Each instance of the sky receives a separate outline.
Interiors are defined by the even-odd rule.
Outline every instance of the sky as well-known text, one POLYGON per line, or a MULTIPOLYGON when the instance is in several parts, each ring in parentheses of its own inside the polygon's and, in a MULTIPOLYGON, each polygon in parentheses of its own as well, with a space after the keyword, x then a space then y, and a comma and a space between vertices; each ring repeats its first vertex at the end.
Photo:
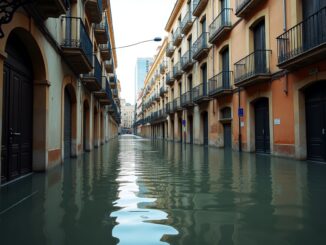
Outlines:
MULTIPOLYGON (((156 37, 161 37, 163 39, 167 34, 164 29, 176 1, 177 0, 111 0, 111 5, 114 31, 116 47, 124 46, 146 40, 154 39, 156 37)), ((135 104, 135 71, 136 61, 138 57, 153 57, 157 52, 157 48, 163 42, 148 42, 132 47, 116 50, 118 62, 117 75, 121 83, 121 98, 125 98, 127 103, 135 104)))

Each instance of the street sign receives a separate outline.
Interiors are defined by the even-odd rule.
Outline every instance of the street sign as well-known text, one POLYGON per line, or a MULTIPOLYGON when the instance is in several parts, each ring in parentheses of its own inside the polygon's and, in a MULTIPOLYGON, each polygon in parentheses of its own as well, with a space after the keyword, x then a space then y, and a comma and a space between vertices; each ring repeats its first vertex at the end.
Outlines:
POLYGON ((238 115, 239 117, 243 117, 244 115, 244 109, 243 108, 239 108, 238 111, 238 115))

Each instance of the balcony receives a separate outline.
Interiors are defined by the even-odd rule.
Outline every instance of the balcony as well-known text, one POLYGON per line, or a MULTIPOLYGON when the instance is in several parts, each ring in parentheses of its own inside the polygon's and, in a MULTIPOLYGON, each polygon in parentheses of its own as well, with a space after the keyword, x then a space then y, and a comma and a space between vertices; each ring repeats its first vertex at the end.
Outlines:
POLYGON ((95 97, 100 100, 100 99, 104 99, 106 96, 106 81, 108 84, 107 78, 104 76, 102 76, 102 80, 101 83, 102 81, 101 89, 99 91, 95 91, 94 94, 95 97))
POLYGON ((45 19, 50 17, 54 18, 58 18, 61 15, 66 14, 67 10, 69 6, 69 0, 36 0, 35 2, 35 6, 42 17, 43 18, 45 19))
POLYGON ((257 5, 265 1, 266 0, 236 0, 236 13, 235 11, 236 16, 243 18, 247 16, 250 12, 254 10, 257 5))
POLYGON ((99 45, 99 46, 101 57, 103 61, 107 61, 111 59, 112 57, 112 53, 110 44, 109 43, 107 44, 103 44, 99 45))
POLYGON ((101 65, 98 60, 96 56, 94 54, 93 59, 93 69, 91 72, 84 74, 83 75, 81 80, 87 89, 92 92, 101 90, 102 88, 102 70, 101 65))
POLYGON ((175 112, 180 111, 182 110, 181 101, 180 97, 176 98, 173 100, 173 111, 175 112))
POLYGON ((193 0, 193 16, 199 17, 206 7, 206 6, 208 2, 208 0, 193 0))
POLYGON ((169 114, 173 114, 174 113, 173 108, 173 102, 168 102, 166 105, 166 113, 169 114))
POLYGON ((210 23, 209 30, 210 32, 209 41, 212 45, 213 44, 217 42, 227 35, 231 30, 232 28, 231 15, 233 10, 229 8, 224 8, 211 24, 210 23))
POLYGON ((190 11, 188 11, 182 20, 181 25, 181 32, 183 35, 187 35, 188 33, 191 29, 193 24, 193 19, 192 15, 190 11))
POLYGON ((85 1, 85 11, 89 19, 92 23, 100 23, 102 19, 102 15, 103 9, 102 0, 87 0, 89 1, 85 1))
POLYGON ((159 102, 161 98, 160 99, 160 95, 161 94, 157 93, 155 95, 155 99, 158 103, 159 102))
POLYGON ((222 71, 222 72, 216 75, 210 79, 209 80, 208 84, 209 94, 210 97, 218 97, 224 95, 233 93, 232 92, 232 88, 230 83, 232 75, 232 72, 230 71, 222 71))
POLYGON ((110 60, 106 60, 104 63, 104 66, 108 74, 109 73, 114 73, 114 65, 112 57, 110 60))
POLYGON ((82 21, 80 18, 70 17, 62 17, 62 23, 63 37, 61 47, 63 54, 68 64, 73 71, 77 74, 81 74, 89 72, 92 70, 92 60, 93 46, 88 34, 82 21))
POLYGON ((112 90, 113 97, 114 99, 118 99, 118 90, 115 88, 110 90, 112 90))
POLYGON ((165 73, 167 66, 166 62, 164 60, 161 65, 160 63, 160 72, 162 75, 165 74, 165 73))
POLYGON ((101 97, 99 98, 101 106, 102 105, 109 105, 113 103, 113 98, 111 90, 110 85, 106 77, 103 77, 104 80, 105 78, 105 90, 101 90, 104 92, 104 95, 101 94, 101 97))
POLYGON ((178 27, 173 34, 173 45, 177 47, 181 44, 182 40, 182 38, 181 27, 178 27))
POLYGON ((166 51, 166 56, 170 58, 173 56, 175 49, 175 48, 172 42, 170 42, 167 44, 166 51))
POLYGON ((192 69, 194 62, 194 60, 192 58, 192 54, 191 50, 188 50, 181 58, 181 67, 183 71, 187 72, 192 69))
POLYGON ((168 73, 167 72, 166 79, 166 84, 170 86, 173 86, 174 84, 175 79, 172 72, 168 73))
POLYGON ((283 69, 292 70, 305 66, 318 61, 325 58, 326 54, 326 32, 325 28, 326 24, 326 8, 323 8, 316 13, 290 29, 286 32, 281 35, 277 38, 278 50, 278 66, 283 69))
POLYGON ((207 90, 207 84, 205 87, 203 83, 197 86, 192 89, 193 101, 198 104, 209 100, 209 98, 207 90))
POLYGON ((109 33, 107 21, 107 19, 105 16, 105 20, 100 23, 101 24, 96 24, 94 30, 94 34, 98 44, 106 44, 109 40, 109 33))
POLYGON ((167 87, 162 86, 160 89, 160 96, 163 97, 164 97, 167 92, 168 92, 166 88, 167 87))
POLYGON ((182 95, 181 100, 181 106, 184 108, 192 107, 194 106, 193 99, 192 90, 191 90, 187 92, 182 95))
POLYGON ((109 76, 109 80, 111 88, 114 89, 117 87, 117 78, 116 74, 112 74, 112 72, 109 76))
POLYGON ((236 86, 249 86, 258 82, 268 81, 271 77, 270 68, 270 60, 271 50, 257 50, 252 53, 239 61, 235 63, 235 82, 234 82, 236 86))
POLYGON ((199 62, 203 59, 207 57, 209 51, 208 42, 208 34, 207 32, 203 32, 195 42, 193 45, 192 52, 193 50, 193 59, 199 62))
POLYGON ((182 63, 178 62, 174 65, 173 70, 173 78, 174 76, 175 80, 179 80, 182 76, 183 72, 181 68, 181 64, 182 63))

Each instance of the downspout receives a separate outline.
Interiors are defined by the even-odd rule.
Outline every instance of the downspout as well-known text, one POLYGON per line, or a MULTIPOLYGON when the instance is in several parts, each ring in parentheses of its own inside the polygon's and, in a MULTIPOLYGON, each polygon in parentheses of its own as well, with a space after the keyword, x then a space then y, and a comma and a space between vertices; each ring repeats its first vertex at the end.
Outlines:
MULTIPOLYGON (((286 0, 283 0, 283 31, 286 32, 287 30, 287 9, 286 0)), ((288 93, 288 73, 289 72, 285 71, 285 79, 283 91, 287 96, 288 93)))

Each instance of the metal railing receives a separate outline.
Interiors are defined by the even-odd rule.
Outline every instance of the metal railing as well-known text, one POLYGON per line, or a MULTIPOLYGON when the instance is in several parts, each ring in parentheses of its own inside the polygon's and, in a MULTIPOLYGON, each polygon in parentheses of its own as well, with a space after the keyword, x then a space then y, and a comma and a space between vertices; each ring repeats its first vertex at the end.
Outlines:
POLYGON ((174 33, 173 34, 173 42, 174 44, 178 41, 177 40, 182 38, 181 27, 177 27, 174 33))
POLYGON ((188 66, 192 64, 193 64, 192 54, 191 50, 188 50, 188 51, 184 53, 184 54, 181 58, 181 65, 182 69, 183 69, 188 66))
POLYGON ((160 65, 160 73, 163 74, 165 73, 166 67, 167 69, 166 63, 164 60, 160 65))
POLYGON ((193 94, 192 90, 191 90, 187 92, 183 94, 182 93, 181 100, 181 106, 183 106, 191 104, 193 101, 193 97, 192 93, 193 94))
POLYGON ((232 73, 232 71, 223 71, 221 72, 210 79, 209 79, 208 83, 209 91, 209 95, 211 95, 220 92, 224 90, 230 90, 231 88, 231 84, 230 84, 232 73))
POLYGON ((90 73, 84 74, 83 73, 83 77, 95 77, 96 82, 102 87, 102 68, 100 63, 96 55, 93 55, 93 59, 92 66, 93 64, 93 69, 90 73))
POLYGON ((175 48, 172 42, 170 42, 167 44, 166 51, 166 55, 167 57, 171 57, 173 54, 175 50, 175 48))
POLYGON ((208 95, 207 88, 207 84, 205 87, 203 83, 201 83, 201 84, 197 86, 192 89, 193 101, 196 101, 202 99, 202 98, 207 96, 208 95))
POLYGON ((105 13, 104 20, 102 20, 102 22, 98 24, 95 24, 95 29, 100 30, 105 30, 108 36, 109 32, 108 25, 106 14, 105 13))
POLYGON ((194 43, 193 46, 192 50, 193 52, 193 58, 197 56, 202 50, 207 49, 208 49, 208 32, 203 32, 194 43))
POLYGON ((174 81, 173 72, 169 72, 171 73, 167 73, 166 76, 166 84, 172 84, 174 81))
POLYGON ((243 9, 251 0, 236 0, 236 13, 237 13, 243 9))
POLYGON ((178 97, 174 99, 173 102, 173 111, 175 111, 181 108, 181 101, 180 97, 178 97))
POLYGON ((278 52, 278 62, 281 63, 293 58, 322 44, 326 44, 326 7, 321 9, 317 12, 293 27, 278 37, 277 36, 278 52))
POLYGON ((166 113, 168 114, 173 113, 173 103, 172 102, 168 102, 166 105, 166 113))
POLYGON ((83 22, 81 18, 77 17, 67 17, 63 16, 62 19, 63 33, 62 37, 63 37, 61 45, 64 48, 76 48, 81 49, 85 56, 86 56, 89 63, 92 64, 93 46, 90 38, 87 32, 83 22))
POLYGON ((185 27, 189 24, 192 24, 193 20, 192 14, 189 10, 184 17, 181 22, 181 28, 183 33, 185 27))
POLYGON ((210 38, 211 39, 225 27, 231 27, 232 25, 231 20, 231 16, 233 9, 229 8, 224 8, 209 26, 210 38))
POLYGON ((255 51, 239 61, 235 63, 235 84, 236 84, 242 81, 250 78, 257 75, 265 75, 270 74, 270 62, 271 50, 257 50, 255 51))
POLYGON ((113 99, 111 90, 110 85, 106 77, 105 78, 105 83, 106 81, 105 86, 105 91, 107 96, 111 103, 113 102, 113 99))
POLYGON ((181 67, 181 63, 179 62, 178 62, 174 65, 173 70, 173 74, 174 78, 177 78, 181 76, 183 72, 181 67))

